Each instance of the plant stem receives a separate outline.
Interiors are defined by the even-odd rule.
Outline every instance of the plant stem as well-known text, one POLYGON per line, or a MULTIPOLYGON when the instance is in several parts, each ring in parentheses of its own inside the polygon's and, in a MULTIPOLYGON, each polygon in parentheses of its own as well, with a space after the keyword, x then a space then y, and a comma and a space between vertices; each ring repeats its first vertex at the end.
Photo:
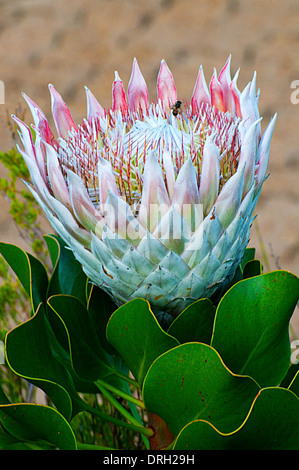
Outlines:
POLYGON ((94 383, 98 386, 99 385, 106 388, 108 390, 109 390, 118 396, 127 400, 128 401, 145 410, 145 407, 143 402, 137 398, 134 397, 124 392, 105 382, 100 379, 99 379, 94 383))
POLYGON ((153 436, 149 440, 150 450, 159 450, 166 449, 173 445, 174 437, 164 420, 157 415, 153 413, 149 412, 148 415, 148 422, 153 430, 153 436))
POLYGON ((137 388, 141 388, 140 387, 137 381, 118 371, 114 371, 114 375, 116 375, 120 378, 137 388))
POLYGON ((138 423, 138 425, 132 424, 113 417, 104 413, 97 409, 85 404, 85 411, 86 411, 96 416, 97 416, 103 420, 111 423, 117 425, 115 426, 124 427, 130 429, 135 432, 144 434, 145 436, 150 437, 153 435, 153 431, 150 429, 146 428, 142 426, 138 423))
POLYGON ((154 433, 152 429, 141 426, 137 419, 134 418, 116 399, 112 396, 108 390, 97 382, 96 383, 96 384, 99 389, 102 393, 119 412, 128 420, 130 424, 129 428, 133 429, 133 427, 141 433, 148 437, 152 437, 154 433))

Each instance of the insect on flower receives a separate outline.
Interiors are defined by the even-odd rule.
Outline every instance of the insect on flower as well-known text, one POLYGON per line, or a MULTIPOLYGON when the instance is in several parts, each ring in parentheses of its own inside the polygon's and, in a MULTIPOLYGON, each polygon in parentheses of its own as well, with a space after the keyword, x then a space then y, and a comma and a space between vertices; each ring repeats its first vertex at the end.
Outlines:
POLYGON ((178 99, 174 105, 173 105, 171 109, 172 109, 172 113, 175 117, 176 116, 180 113, 181 109, 182 102, 179 100, 178 99))

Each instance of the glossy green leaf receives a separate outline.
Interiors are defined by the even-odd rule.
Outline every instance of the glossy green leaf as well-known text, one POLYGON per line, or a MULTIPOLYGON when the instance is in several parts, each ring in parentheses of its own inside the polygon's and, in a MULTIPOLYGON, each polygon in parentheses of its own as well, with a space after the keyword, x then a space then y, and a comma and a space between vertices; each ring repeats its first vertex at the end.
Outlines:
POLYGON ((9 434, 3 430, 0 429, 0 450, 29 450, 29 447, 23 442, 19 442, 21 441, 10 434, 9 434))
POLYGON ((201 299, 196 301, 183 310, 173 322, 168 329, 167 333, 178 339, 181 344, 187 342, 195 341, 210 344, 216 308, 209 299, 201 299))
POLYGON ((6 337, 6 356, 9 367, 17 374, 25 378, 39 387, 48 395, 61 413, 68 419, 77 412, 81 410, 81 401, 75 390, 72 380, 66 369, 62 365, 50 341, 49 330, 44 308, 41 304, 35 315, 9 332, 6 337))
POLYGON ((165 421, 172 433, 176 436, 184 426, 193 420, 202 419, 209 421, 224 432, 231 432, 242 424, 259 389, 255 381, 249 377, 239 376, 234 375, 223 363, 218 353, 210 346, 199 343, 186 343, 168 351, 156 359, 150 368, 145 378, 143 386, 143 397, 146 409, 158 415, 165 421))
POLYGON ((252 260, 248 262, 247 262, 243 270, 243 278, 245 279, 256 276, 261 275, 263 270, 262 267, 261 261, 259 260, 252 260))
POLYGON ((80 300, 72 296, 60 295, 49 297, 48 304, 63 324, 68 337, 69 349, 73 367, 75 371, 82 380, 93 381, 113 373, 113 369, 110 367, 108 356, 102 348, 93 323, 85 306, 80 300))
POLYGON ((60 238, 55 235, 52 234, 48 235, 44 235, 44 238, 47 244, 48 250, 52 264, 52 266, 54 269, 58 262, 60 257, 61 247, 60 243, 60 238))
POLYGON ((255 248, 246 248, 242 259, 241 262, 237 268, 233 278, 229 283, 226 289, 225 288, 226 292, 230 288, 235 284, 244 278, 243 273, 246 264, 253 260, 254 260, 255 254, 255 248))
POLYGON ((240 265, 240 267, 242 272, 242 274, 247 263, 254 260, 255 256, 255 248, 246 248, 241 262, 240 265))
MULTIPOLYGON (((74 434, 70 426, 63 416, 53 408, 44 405, 30 404, 24 404, 0 405, 0 419, 3 426, 12 436, 21 441, 45 441, 60 450, 76 450, 76 442, 74 434)), ((1 444, 1 436, 0 438, 0 446, 1 444)))
POLYGON ((97 286, 93 285, 92 284, 87 306, 89 315, 101 344, 101 345, 107 352, 111 354, 117 353, 110 343, 108 343, 106 336, 106 329, 109 319, 113 313, 117 310, 117 306, 114 303, 109 295, 97 286))
POLYGON ((244 375, 251 375, 262 387, 279 384, 287 372, 290 361, 289 323, 299 297, 299 278, 287 271, 276 271, 241 281, 233 286, 224 296, 219 303, 216 313, 212 345, 220 354, 224 362, 233 372, 244 375))
POLYGON ((250 411, 243 424, 239 429, 232 433, 223 434, 209 423, 201 420, 192 422, 184 427, 174 443, 174 450, 284 450, 299 450, 299 400, 293 393, 281 388, 267 388, 262 390, 256 398, 250 411))
POLYGON ((31 300, 32 307, 35 311, 38 307, 40 303, 45 301, 48 285, 48 277, 45 269, 42 263, 36 258, 15 245, 1 242, 0 245, 0 252, 15 273, 31 300))
POLYGON ((151 310, 148 301, 141 299, 135 299, 125 304, 116 310, 112 315, 107 326, 107 339, 112 345, 124 360, 138 382, 141 384, 149 367, 157 357, 169 349, 178 345, 178 341, 173 337, 163 331, 151 310))
POLYGON ((79 299, 85 304, 87 303, 88 287, 88 280, 84 272, 80 263, 75 258, 71 250, 67 248, 65 242, 59 237, 52 235, 48 235, 43 238, 45 238, 49 251, 53 266, 53 272, 49 284, 48 297, 59 294, 69 295, 73 295, 79 299))

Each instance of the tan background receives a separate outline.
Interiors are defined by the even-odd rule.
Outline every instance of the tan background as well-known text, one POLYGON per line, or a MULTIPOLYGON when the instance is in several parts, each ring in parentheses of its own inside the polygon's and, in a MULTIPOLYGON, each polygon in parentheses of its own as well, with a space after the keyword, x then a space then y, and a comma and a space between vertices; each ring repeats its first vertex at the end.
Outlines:
MULTIPOLYGON (((279 113, 272 143, 269 168, 270 177, 265 184, 257 207, 259 225, 272 268, 280 267, 299 274, 299 105, 291 104, 292 82, 299 79, 299 0, 84 0, 0 0, 0 79, 5 83, 5 104, 0 105, 0 126, 1 150, 9 149, 12 145, 5 123, 7 110, 12 114, 19 102, 23 102, 21 91, 25 92, 42 107, 51 122, 48 84, 52 82, 68 104, 75 120, 79 122, 86 113, 84 84, 88 86, 105 108, 111 105, 111 86, 117 69, 126 86, 130 77, 133 58, 136 56, 153 100, 156 95, 156 79, 161 59, 165 59, 173 73, 180 98, 190 99, 199 67, 203 65, 207 82, 211 77, 214 65, 219 73, 230 53, 232 57, 232 75, 240 67, 238 84, 241 91, 257 70, 257 85, 261 89, 260 114, 264 116, 263 129, 274 113, 279 113)), ((0 240, 23 244, 8 215, 6 202, 0 198, 0 240)), ((251 244, 255 246, 260 257, 260 242, 253 226, 251 244)), ((29 110, 26 116, 28 124, 32 122, 29 110)))

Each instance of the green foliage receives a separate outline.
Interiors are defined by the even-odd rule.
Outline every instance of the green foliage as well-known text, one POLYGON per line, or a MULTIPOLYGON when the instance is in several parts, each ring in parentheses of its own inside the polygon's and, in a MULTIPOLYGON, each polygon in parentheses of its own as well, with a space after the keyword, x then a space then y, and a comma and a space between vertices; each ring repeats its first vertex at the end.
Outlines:
POLYGON ((153 314, 147 301, 142 299, 137 299, 127 303, 118 309, 110 318, 107 328, 107 339, 117 350, 121 357, 125 358, 126 362, 137 381, 141 386, 148 369, 154 360, 164 352, 178 345, 178 341, 173 337, 169 335, 161 328, 153 314), (118 341, 121 336, 122 340, 118 341))
POLYGON ((284 377, 289 366, 290 358, 289 322, 298 301, 299 287, 299 281, 298 277, 288 272, 282 270, 255 276, 239 282, 229 290, 219 303, 215 317, 213 337, 211 344, 221 355, 226 364, 235 373, 252 376, 260 385, 265 387, 279 384, 284 377))
POLYGON ((244 376, 236 376, 225 366, 216 350, 205 344, 196 342, 183 344, 164 353, 152 364, 145 379, 143 387, 143 395, 146 408, 163 418, 174 435, 178 434, 185 425, 192 421, 200 419, 208 421, 223 432, 229 432, 238 428, 242 423, 251 407, 252 402, 259 391, 259 386, 252 378, 244 376))
POLYGON ((13 149, 6 152, 0 152, 0 162, 4 165, 7 170, 7 177, 0 178, 0 190, 3 195, 10 203, 10 208, 9 212, 19 228, 20 228, 27 237, 32 242, 40 235, 39 231, 40 227, 37 220, 40 212, 37 208, 34 198, 28 189, 24 189, 24 185, 19 183, 23 180, 27 181, 29 177, 29 173, 24 159, 16 149, 13 149))
POLYGON ((45 298, 48 285, 48 276, 45 268, 39 259, 12 244, 4 243, 0 243, 0 252, 13 270, 29 297, 32 305, 33 311, 35 311, 39 305, 45 298))
POLYGON ((210 299, 200 299, 190 305, 180 313, 176 319, 172 322, 168 329, 168 333, 178 339, 180 343, 183 343, 193 341, 201 342, 209 344, 212 336, 213 326, 215 314, 215 307, 210 299))
POLYGON ((0 406, 0 416, 3 427, 3 431, 0 435, 0 449, 11 450, 16 448, 21 449, 45 450, 46 449, 56 448, 68 450, 76 450, 76 442, 74 434, 71 428, 67 422, 54 408, 35 404, 4 404, 0 406))
POLYGON ((185 426, 179 434, 173 448, 176 450, 187 450, 191 449, 206 450, 250 450, 254 449, 265 450, 293 450, 298 449, 299 419, 298 421, 299 409, 299 399, 287 389, 278 388, 268 388, 262 389, 253 402, 252 408, 240 428, 226 434, 211 425, 209 421, 199 420, 194 421, 185 426))
POLYGON ((5 329, 9 327, 9 320, 15 320, 20 312, 25 312, 26 310, 27 302, 25 290, 23 289, 19 280, 12 276, 9 272, 7 264, 2 257, 0 260, 0 276, 1 280, 0 291, 0 332, 5 329))
MULTIPOLYGON (((66 445, 63 440, 55 442, 40 435, 42 444, 33 437, 30 445, 44 448, 55 447, 65 449, 72 445, 71 438, 73 432, 80 439, 90 442, 90 434, 82 433, 82 421, 91 423, 91 429, 97 424, 97 432, 94 431, 93 445, 103 446, 104 441, 110 445, 117 443, 128 448, 144 446, 143 442, 135 439, 135 430, 144 430, 141 420, 132 430, 129 424, 121 420, 121 415, 111 411, 111 405, 106 399, 99 403, 97 398, 92 400, 94 406, 90 405, 90 394, 96 397, 99 391, 95 381, 102 378, 132 396, 125 381, 128 371, 119 357, 111 354, 111 346, 106 342, 108 351, 103 347, 95 323, 102 313, 97 301, 101 299, 102 308, 106 313, 108 319, 116 307, 104 293, 91 285, 73 255, 65 246, 63 241, 54 236, 46 236, 46 240, 53 266, 48 270, 37 258, 18 247, 7 243, 0 243, 0 251, 19 280, 30 301, 31 311, 30 317, 7 333, 5 341, 6 361, 5 367, 14 373, 16 377, 21 378, 35 387, 43 391, 52 408, 57 411, 62 427, 69 423, 69 441, 66 445), (111 419, 114 427, 106 426, 111 419)), ((22 420, 20 425, 24 426, 24 434, 20 433, 18 441, 10 429, 5 429, 5 443, 22 448, 29 445, 26 429, 32 419, 22 420)), ((2 379, 2 385, 9 395, 12 391, 6 381, 2 379)), ((0 398, 0 404, 3 403, 4 392, 0 398)), ((0 412, 0 423, 5 424, 0 412)), ((129 411, 131 405, 126 405, 129 411)))
POLYGON ((258 260, 254 260, 252 251, 247 252, 232 284, 217 304, 207 299, 198 300, 183 311, 165 331, 159 323, 146 300, 135 299, 117 308, 106 293, 89 282, 80 265, 58 236, 45 236, 52 265, 49 269, 32 255, 11 244, 0 243, 0 251, 18 278, 30 302, 31 316, 5 335, 6 367, 18 377, 45 393, 49 405, 13 402, 10 388, 4 383, 0 398, 0 421, 3 431, 0 437, 2 448, 82 449, 93 448, 146 449, 154 432, 146 423, 151 416, 160 416, 173 437, 167 445, 174 449, 297 449, 299 445, 298 423, 299 419, 298 368, 290 372, 290 342, 288 334, 289 323, 299 297, 299 278, 283 270, 263 274, 258 260), (52 431, 56 426, 65 436, 58 440, 52 431), (34 425, 41 419, 40 429, 34 425))

